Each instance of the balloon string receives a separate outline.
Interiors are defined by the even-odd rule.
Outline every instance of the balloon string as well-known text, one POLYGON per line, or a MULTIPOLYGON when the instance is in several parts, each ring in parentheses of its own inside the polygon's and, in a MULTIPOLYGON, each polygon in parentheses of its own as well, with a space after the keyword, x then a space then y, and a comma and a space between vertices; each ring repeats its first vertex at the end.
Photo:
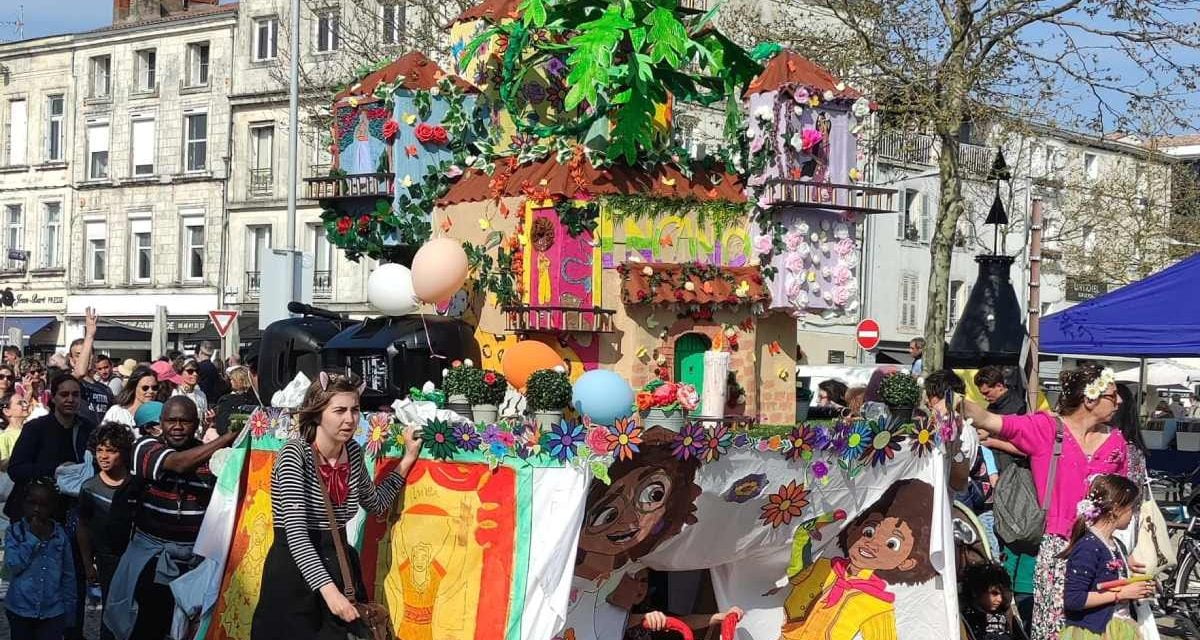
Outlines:
POLYGON ((422 311, 420 315, 431 357, 444 360, 448 358, 434 351, 434 345, 429 333, 424 313, 422 311))

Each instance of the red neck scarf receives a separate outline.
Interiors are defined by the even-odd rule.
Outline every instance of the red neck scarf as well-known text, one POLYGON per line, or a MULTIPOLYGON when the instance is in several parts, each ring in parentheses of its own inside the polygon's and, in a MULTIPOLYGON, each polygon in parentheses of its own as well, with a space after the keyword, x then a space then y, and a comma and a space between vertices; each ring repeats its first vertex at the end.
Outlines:
POLYGON ((317 466, 322 482, 333 505, 340 505, 346 502, 349 491, 349 467, 348 460, 346 463, 328 462, 322 461, 317 466))
POLYGON ((858 591, 889 603, 894 603, 895 595, 886 591, 887 583, 882 578, 873 575, 867 578, 847 578, 846 574, 849 564, 849 559, 836 557, 831 560, 831 567, 836 577, 827 597, 825 607, 834 607, 850 591, 858 591))

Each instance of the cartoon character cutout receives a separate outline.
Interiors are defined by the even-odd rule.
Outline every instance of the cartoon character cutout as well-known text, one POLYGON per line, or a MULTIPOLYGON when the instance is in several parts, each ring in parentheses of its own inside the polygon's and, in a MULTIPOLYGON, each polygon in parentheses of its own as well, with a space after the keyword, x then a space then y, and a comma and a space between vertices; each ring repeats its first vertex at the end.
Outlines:
POLYGON ((696 501, 702 490, 693 482, 700 463, 696 460, 678 461, 671 452, 672 431, 654 427, 644 432, 640 451, 631 458, 614 462, 609 469, 611 484, 593 481, 587 497, 587 506, 580 538, 569 612, 566 627, 558 637, 582 640, 603 640, 622 637, 630 609, 645 597, 645 581, 632 573, 637 561, 680 532, 685 525, 695 523, 696 501))
POLYGON ((386 149, 386 145, 383 141, 370 136, 370 128, 367 113, 365 109, 359 112, 355 128, 354 139, 342 156, 342 167, 349 175, 375 173, 386 149))
MULTIPOLYGON (((845 556, 810 562, 809 535, 798 535, 788 573, 791 590, 784 603, 786 621, 781 631, 781 640, 896 640, 898 634, 895 620, 894 595, 888 587, 895 584, 913 585, 925 582, 938 575, 929 558, 933 509, 933 488, 922 480, 909 479, 895 483, 874 503, 846 527, 839 536, 839 545, 845 556)), ((828 517, 818 528, 837 519, 828 517)))
POLYGON ((384 585, 397 637, 407 640, 433 640, 433 629, 436 606, 439 600, 451 597, 454 591, 462 590, 464 581, 460 580, 443 590, 443 581, 448 574, 457 574, 464 560, 469 531, 469 506, 464 503, 458 516, 454 518, 442 508, 428 503, 419 503, 405 510, 399 520, 399 535, 391 538, 394 569, 388 572, 384 585))

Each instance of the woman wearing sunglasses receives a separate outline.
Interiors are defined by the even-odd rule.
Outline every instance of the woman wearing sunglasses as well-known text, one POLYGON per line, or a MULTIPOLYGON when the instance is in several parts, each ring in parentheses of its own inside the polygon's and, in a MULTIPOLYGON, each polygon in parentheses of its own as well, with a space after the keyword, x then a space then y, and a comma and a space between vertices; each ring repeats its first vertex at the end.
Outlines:
POLYGON ((6 396, 13 392, 13 388, 17 381, 16 375, 14 369, 10 366, 6 364, 0 364, 0 397, 6 396))
POLYGON ((18 383, 12 393, 0 398, 0 417, 4 425, 4 431, 0 433, 0 472, 6 471, 14 447, 26 421, 30 414, 30 404, 25 396, 23 387, 18 383))
POLYGON ((114 422, 126 425, 132 430, 136 424, 134 417, 137 410, 143 403, 155 401, 159 388, 158 375, 150 367, 138 367, 127 380, 122 390, 104 416, 101 423, 114 422))

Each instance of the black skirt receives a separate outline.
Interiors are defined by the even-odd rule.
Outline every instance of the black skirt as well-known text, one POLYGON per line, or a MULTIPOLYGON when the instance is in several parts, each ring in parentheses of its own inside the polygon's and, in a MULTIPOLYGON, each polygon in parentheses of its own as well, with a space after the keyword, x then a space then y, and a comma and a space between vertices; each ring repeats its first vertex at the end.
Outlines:
MULTIPOLYGON (((330 611, 320 593, 312 590, 304 579, 288 548, 284 529, 277 527, 274 531, 274 541, 265 558, 258 604, 252 617, 251 640, 345 640, 351 632, 361 635, 355 625, 347 625, 330 611)), ((343 580, 331 531, 309 530, 309 536, 326 569, 341 593, 343 589, 343 580)), ((345 543, 345 530, 337 531, 346 549, 357 601, 368 602, 358 555, 354 548, 345 543)))

